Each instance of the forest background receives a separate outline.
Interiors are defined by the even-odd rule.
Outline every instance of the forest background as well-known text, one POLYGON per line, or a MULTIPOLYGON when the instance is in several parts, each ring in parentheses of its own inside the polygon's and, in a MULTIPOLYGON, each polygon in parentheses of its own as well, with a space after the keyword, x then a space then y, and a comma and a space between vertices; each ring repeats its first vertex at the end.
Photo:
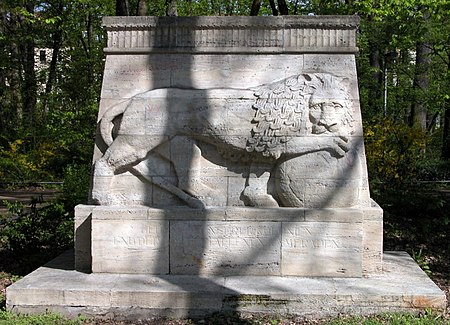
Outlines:
MULTIPOLYGON (((101 25, 101 17, 111 15, 176 15, 183 16, 208 15, 359 15, 361 19, 358 37, 357 67, 367 155, 372 196, 385 210, 385 245, 387 249, 406 249, 426 271, 437 275, 444 286, 449 284, 450 218, 450 70, 450 2, 446 0, 305 0, 58 0, 46 1, 24 0, 1 0, 0 5, 0 188, 36 185, 40 182, 63 182, 61 199, 41 209, 26 209, 18 204, 6 203, 17 219, 0 221, 0 250, 16 256, 49 250, 50 254, 71 245, 73 206, 86 202, 104 63, 105 32, 101 25)), ((22 268, 21 273, 29 272, 34 267, 33 260, 28 257, 29 268, 22 268)))
POLYGON ((80 168, 91 163, 96 120, 104 62, 105 33, 101 25, 101 17, 109 15, 277 15, 281 14, 304 15, 360 15, 361 21, 358 36, 359 54, 357 58, 362 112, 365 123, 365 134, 371 181, 389 187, 414 180, 428 181, 449 179, 448 162, 450 154, 450 3, 445 0, 342 0, 336 1, 264 0, 115 0, 60 0, 46 1, 24 0, 3 0, 0 4, 0 180, 4 183, 20 183, 61 180, 68 168, 80 168))

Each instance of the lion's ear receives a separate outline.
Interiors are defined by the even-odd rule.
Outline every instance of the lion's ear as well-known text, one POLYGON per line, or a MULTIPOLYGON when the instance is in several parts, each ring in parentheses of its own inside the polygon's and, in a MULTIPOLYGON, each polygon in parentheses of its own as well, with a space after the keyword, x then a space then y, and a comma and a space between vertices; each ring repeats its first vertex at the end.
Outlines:
POLYGON ((348 90, 350 86, 350 78, 346 77, 342 77, 338 79, 340 79, 340 81, 341 89, 346 90, 348 90))

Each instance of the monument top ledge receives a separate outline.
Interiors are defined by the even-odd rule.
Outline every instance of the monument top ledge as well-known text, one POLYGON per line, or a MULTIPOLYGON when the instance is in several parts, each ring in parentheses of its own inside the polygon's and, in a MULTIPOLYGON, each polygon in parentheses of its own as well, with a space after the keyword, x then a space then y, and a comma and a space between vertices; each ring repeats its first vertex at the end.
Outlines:
POLYGON ((352 54, 358 52, 356 44, 356 31, 359 25, 359 16, 304 16, 250 17, 234 16, 160 17, 147 16, 131 17, 103 17, 103 25, 108 33, 108 46, 104 51, 108 54, 169 52, 206 53, 221 53, 225 52, 240 53, 341 53, 352 54))

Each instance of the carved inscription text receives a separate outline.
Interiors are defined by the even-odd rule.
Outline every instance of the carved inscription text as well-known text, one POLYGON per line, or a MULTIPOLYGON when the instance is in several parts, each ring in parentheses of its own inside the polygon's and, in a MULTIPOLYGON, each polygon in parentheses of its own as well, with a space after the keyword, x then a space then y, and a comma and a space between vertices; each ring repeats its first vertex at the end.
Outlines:
POLYGON ((273 222, 266 222, 250 224, 245 224, 234 222, 218 222, 210 223, 192 222, 180 232, 180 237, 176 239, 178 245, 182 247, 202 247, 207 250, 228 252, 238 250, 250 251, 253 249, 261 249, 273 244, 275 238, 275 242, 280 240, 280 224, 273 222))
POLYGON ((161 227, 145 226, 141 226, 139 230, 134 230, 134 227, 130 227, 129 231, 125 231, 120 234, 114 234, 113 239, 114 245, 129 247, 134 247, 156 249, 160 248, 161 240, 161 227))
POLYGON ((361 239, 358 229, 351 227, 349 229, 345 229, 345 225, 340 224, 331 226, 328 224, 314 224, 316 225, 306 224, 288 223, 285 226, 285 230, 282 244, 284 249, 305 253, 312 250, 323 250, 327 251, 340 250, 356 250, 361 239))

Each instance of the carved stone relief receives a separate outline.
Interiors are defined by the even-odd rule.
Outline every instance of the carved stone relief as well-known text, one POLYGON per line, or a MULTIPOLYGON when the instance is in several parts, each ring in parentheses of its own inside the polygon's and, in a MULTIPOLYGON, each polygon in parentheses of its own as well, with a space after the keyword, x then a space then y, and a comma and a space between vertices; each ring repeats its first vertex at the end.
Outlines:
MULTIPOLYGON (((345 78, 325 73, 303 73, 249 89, 224 88, 202 89, 161 88, 148 91, 125 100, 107 109, 99 121, 99 132, 106 148, 102 157, 95 162, 92 200, 97 204, 106 205, 123 204, 120 198, 110 191, 112 179, 117 175, 128 172, 145 182, 151 183, 174 195, 191 207, 198 208, 217 205, 214 198, 220 195, 213 186, 203 183, 200 161, 206 154, 201 148, 206 144, 215 148, 220 155, 220 161, 213 161, 217 165, 227 167, 233 162, 239 164, 245 171, 240 174, 246 178, 240 198, 245 205, 261 207, 307 207, 320 205, 320 202, 309 202, 303 193, 305 186, 324 186, 304 181, 301 170, 310 167, 309 161, 322 157, 321 170, 335 170, 359 160, 356 153, 351 153, 354 120, 348 87, 345 78), (174 170, 174 181, 158 176, 157 167, 147 164, 145 169, 140 162, 155 154, 161 159, 168 161, 174 170), (274 192, 269 194, 268 185, 270 179, 274 180, 274 192)), ((358 177, 347 189, 351 198, 340 205, 347 206, 358 205, 358 177)), ((325 186, 334 190, 338 189, 341 175, 335 183, 325 186)), ((319 179, 333 179, 329 173, 319 179)), ((319 169, 307 173, 321 173, 319 169)))
POLYGON ((104 79, 100 104, 91 188, 90 205, 77 209, 76 268, 97 272, 199 275, 245 275, 357 277, 377 271, 381 265, 382 235, 382 210, 370 200, 364 149, 355 57, 357 17, 111 17, 104 20, 108 36, 104 79))

